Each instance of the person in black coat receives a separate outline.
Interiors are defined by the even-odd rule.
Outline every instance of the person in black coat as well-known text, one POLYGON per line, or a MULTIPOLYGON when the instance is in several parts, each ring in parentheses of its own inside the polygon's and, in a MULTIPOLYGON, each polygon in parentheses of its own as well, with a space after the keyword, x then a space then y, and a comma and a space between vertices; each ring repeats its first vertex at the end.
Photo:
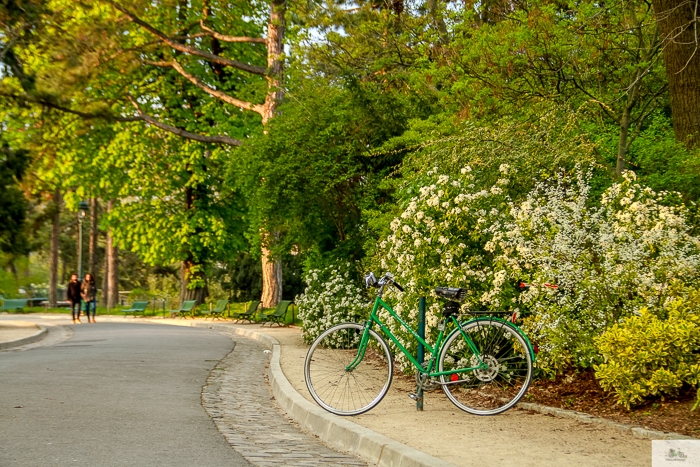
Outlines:
POLYGON ((81 323, 80 319, 81 305, 81 283, 78 278, 77 274, 72 274, 70 281, 67 285, 67 299, 71 304, 71 308, 73 323, 81 323))

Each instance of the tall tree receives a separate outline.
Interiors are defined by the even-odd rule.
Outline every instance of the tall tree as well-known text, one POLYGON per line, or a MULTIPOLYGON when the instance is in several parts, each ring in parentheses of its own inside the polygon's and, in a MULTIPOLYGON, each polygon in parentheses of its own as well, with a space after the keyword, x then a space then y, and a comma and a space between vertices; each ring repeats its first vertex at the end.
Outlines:
POLYGON ((692 2, 684 0, 654 0, 653 5, 664 48, 663 53, 664 63, 670 91, 674 133, 677 141, 684 142, 689 148, 697 145, 700 132, 700 40, 698 34, 698 24, 700 20, 697 2, 692 2))
POLYGON ((89 243, 88 252, 89 250, 88 267, 88 272, 94 275, 97 273, 97 250, 98 228, 98 204, 96 196, 90 199, 90 220, 89 243))
POLYGON ((49 286, 49 306, 55 307, 58 300, 58 273, 59 259, 60 221, 60 216, 62 199, 61 198, 61 189, 57 186, 55 189, 52 201, 52 207, 53 211, 50 244, 49 286))
MULTIPOLYGON (((272 1, 265 25, 268 37, 260 37, 262 28, 261 15, 245 2, 234 4, 227 2, 166 0, 157 6, 141 0, 122 2, 104 1, 74 5, 76 10, 43 11, 44 22, 53 26, 53 37, 43 37, 39 47, 16 53, 17 64, 12 70, 21 85, 0 88, 0 96, 25 105, 36 104, 87 119, 101 119, 110 122, 145 122, 161 130, 205 145, 199 153, 204 154, 213 145, 239 146, 251 127, 267 122, 274 114, 277 102, 282 96, 281 78, 282 70, 281 54, 285 31, 286 1, 272 1), (65 57, 65 61, 44 66, 44 70, 27 70, 25 64, 38 61, 29 55, 41 51, 48 65, 50 58, 65 57), (52 87, 32 85, 48 78, 38 72, 53 71, 52 87), (162 83, 180 88, 176 93, 161 93, 158 87, 162 83), (261 83, 267 83, 267 90, 262 92, 261 83), (68 68, 67 62, 80 65, 68 68), (257 114, 257 120, 246 114, 257 114)), ((196 288, 199 280, 191 283, 196 288)))
MULTIPOLYGON (((106 250, 106 263, 107 267, 105 273, 107 277, 106 307, 113 308, 119 304, 119 249, 114 240, 112 227, 110 227, 107 233, 106 250)), ((114 206, 114 200, 109 200, 107 204, 107 212, 111 212, 114 206)))

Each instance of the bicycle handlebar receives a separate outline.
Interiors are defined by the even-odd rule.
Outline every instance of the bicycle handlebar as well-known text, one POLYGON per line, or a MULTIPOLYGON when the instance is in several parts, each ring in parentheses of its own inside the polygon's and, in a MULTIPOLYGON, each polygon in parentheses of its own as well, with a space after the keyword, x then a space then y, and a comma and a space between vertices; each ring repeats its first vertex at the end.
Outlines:
POLYGON ((384 276, 377 280, 374 274, 371 272, 365 276, 365 283, 367 287, 382 287, 386 285, 390 284, 396 287, 399 291, 404 292, 404 288, 393 280, 393 275, 387 272, 384 276))

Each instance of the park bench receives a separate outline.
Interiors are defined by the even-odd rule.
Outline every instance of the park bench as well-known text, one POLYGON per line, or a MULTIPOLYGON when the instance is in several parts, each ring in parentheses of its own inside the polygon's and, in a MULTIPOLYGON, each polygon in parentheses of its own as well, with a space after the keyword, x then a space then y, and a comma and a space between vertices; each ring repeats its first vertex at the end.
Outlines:
POLYGON ((227 300, 218 300, 216 306, 211 310, 201 310, 200 312, 204 315, 205 319, 211 316, 212 320, 217 319, 224 319, 224 315, 227 309, 229 301, 227 300))
POLYGON ((271 327, 274 322, 279 326, 284 325, 284 319, 286 315, 287 311, 290 306, 294 306, 293 301, 281 301, 273 312, 267 313, 260 312, 259 316, 263 322, 262 326, 269 322, 271 327))
POLYGON ((28 299, 6 299, 3 304, 0 308, 0 311, 22 311, 27 305, 28 299))
POLYGON ((121 310, 126 314, 131 314, 135 317, 140 314, 145 317, 145 311, 150 301, 134 301, 129 309, 121 310))
MULTIPOLYGON (((66 300, 67 301, 57 301, 55 305, 55 307, 69 307, 71 306, 71 302, 66 300)), ((47 312, 49 307, 50 303, 47 299, 40 304, 47 312)))
POLYGON ((184 317, 189 316, 193 318, 196 311, 195 303, 196 305, 196 299, 191 301, 183 301, 181 307, 177 310, 170 310, 170 316, 171 318, 175 316, 184 317))
POLYGON ((43 302, 48 300, 49 299, 44 297, 38 298, 40 297, 34 297, 36 298, 32 298, 28 299, 28 303, 27 306, 32 307, 36 307, 40 306, 43 302))
POLYGON ((246 307, 245 311, 238 313, 232 313, 231 316, 234 320, 239 321, 245 321, 254 322, 254 317, 256 313, 261 302, 259 301, 251 301, 246 307))

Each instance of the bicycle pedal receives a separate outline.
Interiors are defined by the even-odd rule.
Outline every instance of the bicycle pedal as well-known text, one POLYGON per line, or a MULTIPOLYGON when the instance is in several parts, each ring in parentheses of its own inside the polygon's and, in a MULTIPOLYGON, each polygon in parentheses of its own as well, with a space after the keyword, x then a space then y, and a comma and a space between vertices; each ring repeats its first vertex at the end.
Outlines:
POLYGON ((415 394, 411 393, 410 392, 409 397, 412 399, 416 401, 420 401, 422 399, 420 398, 415 394))

